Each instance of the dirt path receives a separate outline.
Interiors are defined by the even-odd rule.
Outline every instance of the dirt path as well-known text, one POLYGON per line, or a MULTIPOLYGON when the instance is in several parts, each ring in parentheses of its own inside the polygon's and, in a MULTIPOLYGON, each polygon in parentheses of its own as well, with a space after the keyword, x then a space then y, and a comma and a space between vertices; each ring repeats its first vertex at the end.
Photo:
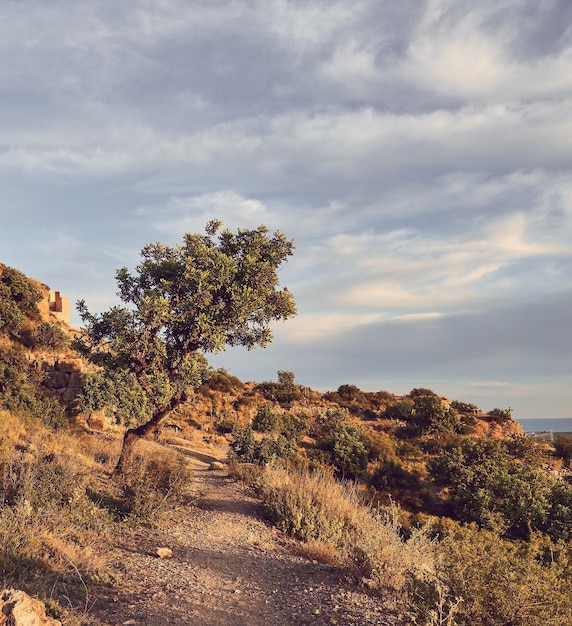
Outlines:
POLYGON ((226 472, 210 470, 211 462, 221 459, 208 452, 187 451, 194 465, 197 484, 205 495, 196 506, 189 506, 175 512, 168 522, 155 529, 133 531, 117 539, 120 556, 119 582, 113 590, 101 594, 89 612, 100 625, 135 625, 156 626, 194 624, 202 626, 286 626, 301 624, 350 626, 355 624, 388 626, 395 623, 383 608, 379 600, 367 595, 346 579, 343 572, 337 568, 310 561, 295 555, 292 550, 293 542, 263 520, 261 504, 245 486, 227 477, 226 472), (171 548, 174 557, 168 559, 158 559, 157 548, 171 548))

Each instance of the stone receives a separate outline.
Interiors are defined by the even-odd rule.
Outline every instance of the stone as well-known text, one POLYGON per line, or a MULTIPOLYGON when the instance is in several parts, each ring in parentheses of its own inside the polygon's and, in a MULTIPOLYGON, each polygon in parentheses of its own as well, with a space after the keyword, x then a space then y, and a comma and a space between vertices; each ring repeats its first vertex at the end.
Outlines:
POLYGON ((53 389, 65 388, 68 384, 69 376, 67 373, 59 372, 54 371, 49 373, 46 377, 44 384, 46 388, 53 389))
POLYGON ((71 387, 67 387, 62 394, 62 399, 64 403, 68 404, 74 401, 76 397, 83 391, 79 388, 71 387))
POLYGON ((81 373, 75 371, 70 373, 70 377, 69 379, 68 386, 72 388, 82 388, 82 377, 81 373))
POLYGON ((82 362, 78 359, 68 359, 70 360, 60 361, 57 362, 57 371, 67 373, 77 372, 81 371, 82 367, 82 362))
POLYGON ((9 588, 3 590, 0 594, 0 626, 61 626, 61 622, 46 616, 44 604, 41 601, 31 597, 22 591, 9 588))
POLYGON ((158 548, 157 551, 157 556, 162 559, 169 559, 173 557, 173 554, 171 549, 167 548, 158 548))
POLYGON ((210 469, 213 470, 222 470, 226 469, 226 465, 220 462, 216 461, 210 464, 210 469))
POLYGON ((104 408, 97 411, 93 411, 89 416, 87 420, 87 424, 89 428, 96 430, 105 430, 111 426, 111 421, 104 408))

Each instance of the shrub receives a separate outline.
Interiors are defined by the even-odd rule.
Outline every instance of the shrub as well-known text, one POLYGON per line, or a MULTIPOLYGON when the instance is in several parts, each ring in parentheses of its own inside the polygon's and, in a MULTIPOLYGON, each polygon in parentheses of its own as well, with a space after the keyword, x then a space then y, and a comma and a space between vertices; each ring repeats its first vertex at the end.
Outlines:
POLYGON ((244 389, 244 384, 240 379, 235 376, 231 375, 225 370, 221 368, 209 374, 207 378, 200 388, 201 393, 206 394, 207 391, 218 391, 224 393, 230 393, 234 391, 240 391, 244 389))
POLYGON ((555 455, 563 459, 565 467, 570 467, 572 456, 572 436, 560 434, 556 436, 554 443, 555 455))
POLYGON ((328 411, 320 426, 321 439, 317 445, 320 449, 329 453, 330 461, 335 468, 338 475, 352 478, 356 478, 362 474, 367 467, 368 457, 368 451, 364 442, 364 432, 360 427, 350 423, 347 418, 347 411, 343 410, 328 411))
POLYGON ((449 502, 456 519, 475 522, 481 526, 498 529, 509 537, 528 540, 533 531, 547 532, 553 539, 569 539, 572 523, 572 487, 549 476, 530 462, 529 444, 521 444, 517 441, 478 440, 464 442, 462 446, 452 449, 430 462, 429 467, 437 483, 448 488, 449 502), (514 446, 523 457, 514 457, 514 446))
POLYGON ((416 397, 427 396, 437 397, 439 396, 435 392, 430 389, 424 388, 414 388, 409 392, 408 396, 413 399, 418 398, 416 397))
POLYGON ((362 436, 362 440, 368 452, 368 459, 371 461, 377 461, 384 462, 396 459, 396 448, 395 441, 389 434, 368 428, 363 431, 362 436))
POLYGON ((33 282, 19 271, 4 265, 0 263, 0 333, 4 333, 12 337, 17 338, 26 318, 38 319, 38 311, 37 304, 42 298, 42 294, 33 282))
POLYGON ((414 401, 408 397, 405 398, 388 407, 383 414, 383 418, 392 420, 405 421, 409 420, 411 417, 414 401))
POLYGON ((48 322, 41 322, 36 328, 33 337, 33 345, 37 348, 43 348, 55 351, 62 350, 67 347, 69 343, 69 339, 66 333, 59 325, 48 322))
POLYGON ((111 525, 110 516, 87 496, 86 472, 74 458, 51 451, 49 433, 36 427, 36 436, 46 448, 38 450, 34 445, 25 444, 26 432, 21 422, 6 412, 2 414, 2 440, 0 444, 0 569, 12 584, 33 584, 36 588, 43 586, 45 592, 53 592, 59 579, 70 582, 70 577, 78 582, 107 576, 107 557, 101 547, 111 525))
POLYGON ((480 411, 479 407, 475 404, 453 400, 451 403, 451 407, 458 411, 460 413, 475 413, 480 411))
POLYGON ((266 404, 258 407, 255 417, 253 419, 252 426, 255 431, 260 432, 271 432, 279 430, 282 424, 282 416, 273 409, 272 405, 266 404))
POLYGON ((505 409, 495 408, 488 412, 489 419, 490 418, 497 423, 501 424, 512 420, 512 409, 505 409))
POLYGON ((419 434, 447 433, 457 433, 461 424, 456 410, 448 406, 438 397, 434 395, 417 395, 414 399, 414 404, 411 412, 410 423, 419 434))
POLYGON ((43 374, 32 366, 23 349, 19 345, 8 343, 0 343, 0 405, 18 414, 24 419, 35 418, 55 430, 64 428, 69 425, 69 420, 62 406, 54 398, 46 398, 40 385, 43 374))
POLYGON ((120 480, 127 516, 130 521, 153 524, 158 522, 163 514, 180 504, 190 501, 194 495, 193 475, 192 470, 182 455, 170 452, 148 450, 144 456, 140 454, 135 456, 126 471, 121 475, 120 480))
POLYGON ((294 373, 286 371, 278 371, 278 382, 265 381, 255 388, 262 393, 265 398, 284 404, 288 405, 296 401, 301 401, 304 396, 301 387, 295 383, 295 378, 294 373))
POLYGON ((359 575, 368 579, 370 586, 380 591, 400 590, 409 578, 425 578, 432 570, 432 543, 423 531, 413 530, 408 541, 403 540, 393 510, 375 510, 363 503, 354 484, 336 481, 328 472, 321 470, 310 472, 303 468, 288 471, 274 466, 267 466, 258 480, 258 489, 265 503, 265 508, 269 517, 280 529, 305 542, 318 542, 333 545, 338 551, 341 559, 359 575))
POLYGON ((378 467, 370 478, 369 482, 376 490, 391 493, 398 492, 404 490, 416 491, 420 489, 420 479, 419 475, 404 468, 399 462, 391 461, 387 461, 378 467))
POLYGON ((434 579, 415 580, 409 585, 408 594, 417 623, 436 624, 451 624, 457 626, 492 626, 501 625, 522 626, 559 626, 572 623, 572 599, 569 592, 569 577, 561 564, 553 563, 546 566, 541 565, 534 551, 524 550, 519 544, 501 540, 496 533, 460 527, 449 528, 444 539, 436 546, 435 555, 436 570, 434 579), (441 607, 442 621, 433 621, 438 614, 437 607, 441 607), (443 618, 452 613, 453 618, 449 621, 443 618))
POLYGON ((295 440, 289 438, 282 433, 265 436, 261 438, 257 438, 254 434, 252 426, 248 425, 233 432, 233 440, 230 445, 230 458, 241 463, 252 463, 260 465, 264 465, 274 460, 280 459, 289 460, 294 460, 298 455, 298 451, 295 440))

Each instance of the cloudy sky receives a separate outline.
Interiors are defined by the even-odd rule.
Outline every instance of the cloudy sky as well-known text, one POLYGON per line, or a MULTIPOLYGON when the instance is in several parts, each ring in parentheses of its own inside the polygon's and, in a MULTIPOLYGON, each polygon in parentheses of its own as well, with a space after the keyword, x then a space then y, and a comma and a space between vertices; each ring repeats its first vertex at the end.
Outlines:
POLYGON ((266 225, 296 239, 296 252, 281 272, 281 283, 293 291, 300 309, 297 318, 275 327, 275 341, 267 350, 225 352, 210 361, 245 380, 275 380, 278 369, 293 371, 298 382, 325 391, 349 382, 363 389, 403 393, 420 386, 487 408, 512 406, 516 417, 572 417, 572 3, 568 0, 190 0, 5 0, 0 7, 0 259, 99 312, 117 303, 114 273, 119 266, 136 267, 139 250, 148 242, 179 243, 185 231, 202 232, 206 221, 217 216, 230 228, 266 225))

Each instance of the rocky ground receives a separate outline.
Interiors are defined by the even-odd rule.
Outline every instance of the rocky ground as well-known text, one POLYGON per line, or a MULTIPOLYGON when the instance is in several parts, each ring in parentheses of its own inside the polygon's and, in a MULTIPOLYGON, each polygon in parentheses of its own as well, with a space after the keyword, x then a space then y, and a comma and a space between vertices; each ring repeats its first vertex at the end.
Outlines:
POLYGON ((98 626, 132 625, 153 626, 196 624, 203 626, 241 626, 340 625, 394 625, 396 620, 379 599, 360 588, 338 567, 320 563, 296 555, 296 543, 264 521, 261 503, 248 488, 228 477, 225 470, 210 470, 211 463, 225 459, 223 449, 212 451, 186 451, 194 465, 197 484, 203 494, 197 505, 180 508, 157 528, 125 532, 115 540, 118 556, 116 569, 117 581, 113 588, 100 590, 97 597, 88 598, 89 622, 98 626), (158 551, 161 547, 172 551, 172 558, 159 558, 158 551))

